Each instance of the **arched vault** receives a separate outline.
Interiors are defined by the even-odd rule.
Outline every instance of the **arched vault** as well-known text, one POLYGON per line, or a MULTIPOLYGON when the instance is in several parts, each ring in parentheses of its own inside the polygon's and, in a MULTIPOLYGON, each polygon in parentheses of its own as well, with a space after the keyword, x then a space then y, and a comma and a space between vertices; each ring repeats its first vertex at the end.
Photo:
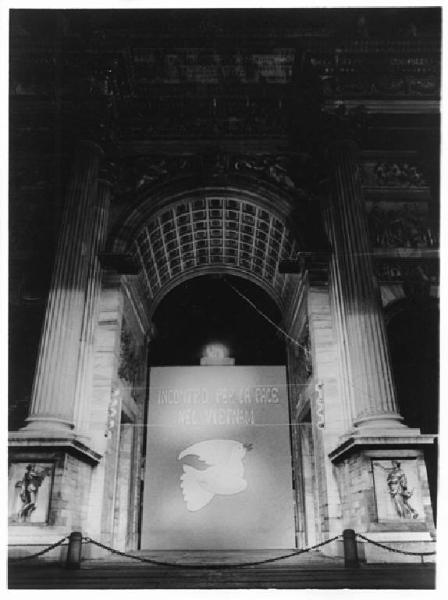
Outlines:
POLYGON ((293 286, 297 286, 297 277, 279 272, 279 262, 296 256, 303 247, 300 233, 295 226, 292 216, 297 210, 298 200, 276 187, 245 180, 231 181, 227 178, 224 186, 215 179, 205 185, 169 185, 150 190, 142 196, 109 240, 109 250, 114 253, 125 253, 132 256, 139 269, 140 288, 152 306, 151 313, 163 297, 179 283, 196 276, 215 273, 239 275, 261 286, 276 302, 282 310, 293 286))

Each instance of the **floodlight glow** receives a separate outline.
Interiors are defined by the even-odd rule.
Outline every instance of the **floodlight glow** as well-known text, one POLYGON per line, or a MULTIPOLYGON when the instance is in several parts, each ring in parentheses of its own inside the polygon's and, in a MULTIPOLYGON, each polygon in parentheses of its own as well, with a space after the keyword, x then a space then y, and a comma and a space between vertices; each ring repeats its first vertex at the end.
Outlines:
POLYGON ((227 348, 221 344, 208 344, 205 349, 205 356, 208 358, 218 360, 222 359, 226 357, 228 353, 227 348))

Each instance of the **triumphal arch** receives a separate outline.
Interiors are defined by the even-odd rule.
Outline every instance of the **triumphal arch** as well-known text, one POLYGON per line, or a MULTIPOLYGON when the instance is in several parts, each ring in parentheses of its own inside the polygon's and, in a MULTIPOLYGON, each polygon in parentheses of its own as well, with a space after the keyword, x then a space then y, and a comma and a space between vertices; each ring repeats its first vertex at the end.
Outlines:
MULTIPOLYGON (((378 542, 403 550, 433 550, 435 537, 437 398, 438 196, 440 37, 437 9, 354 11, 294 11, 250 12, 190 11, 13 11, 11 18, 11 181, 10 277, 11 329, 9 526, 11 549, 44 546, 75 530, 120 550, 298 549, 327 540, 349 528, 378 542), (242 324, 228 327, 235 344, 222 344, 212 319, 194 308, 219 287, 212 313, 231 312, 229 297, 252 315, 249 333, 242 324), (196 317, 205 347, 198 356, 184 354, 175 332, 196 317), (240 348, 263 329, 281 353, 263 359, 269 340, 241 358, 240 348), (162 341, 170 350, 160 359, 162 341), (182 300, 182 314, 173 307, 182 300)), ((386 550, 360 542, 367 561, 389 560, 386 550)), ((335 540, 324 552, 340 556, 342 543, 335 540)))

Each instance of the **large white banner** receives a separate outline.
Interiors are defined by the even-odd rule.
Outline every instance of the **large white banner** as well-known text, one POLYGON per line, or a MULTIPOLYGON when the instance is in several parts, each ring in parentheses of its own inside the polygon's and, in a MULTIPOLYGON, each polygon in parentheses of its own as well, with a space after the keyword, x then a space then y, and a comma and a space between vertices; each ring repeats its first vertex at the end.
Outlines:
POLYGON ((291 548, 295 547, 288 397, 284 367, 273 366, 227 367, 152 367, 148 417, 147 447, 142 528, 142 549, 220 549, 291 548))

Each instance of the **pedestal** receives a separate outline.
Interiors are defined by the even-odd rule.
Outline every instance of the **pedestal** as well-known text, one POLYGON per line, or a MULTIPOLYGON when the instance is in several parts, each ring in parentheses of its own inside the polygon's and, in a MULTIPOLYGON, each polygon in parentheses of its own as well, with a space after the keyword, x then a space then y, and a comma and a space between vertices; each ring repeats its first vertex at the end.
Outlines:
MULTIPOLYGON (((399 430, 392 436, 389 431, 383 436, 356 435, 347 439, 329 454, 334 466, 341 502, 343 529, 350 528, 372 540, 399 550, 415 552, 431 552, 435 550, 435 530, 424 456, 424 448, 434 443, 434 435, 423 435, 414 429, 399 430)), ((421 562, 420 557, 387 551, 365 541, 358 539, 361 557, 368 562, 421 562)))

